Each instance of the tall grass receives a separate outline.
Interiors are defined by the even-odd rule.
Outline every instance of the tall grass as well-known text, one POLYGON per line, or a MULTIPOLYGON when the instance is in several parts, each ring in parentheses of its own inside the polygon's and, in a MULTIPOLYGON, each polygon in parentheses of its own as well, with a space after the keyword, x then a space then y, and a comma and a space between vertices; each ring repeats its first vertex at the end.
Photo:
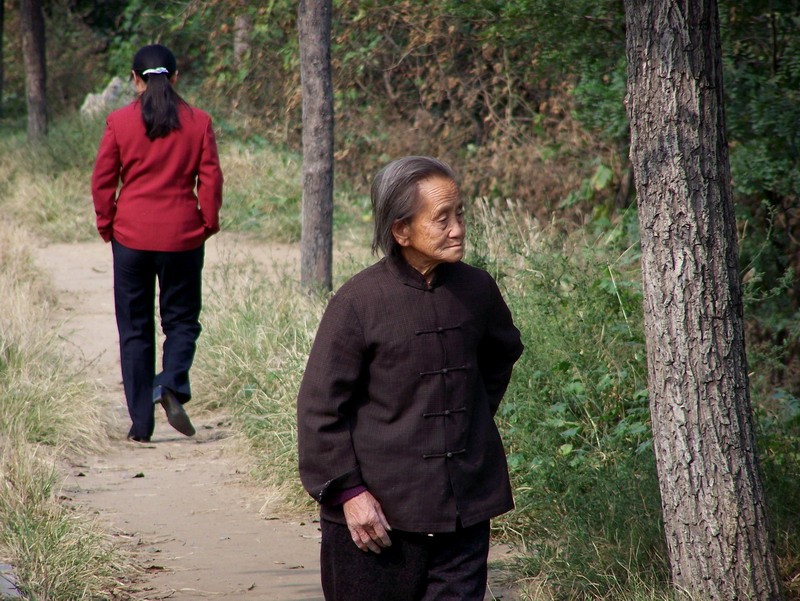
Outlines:
POLYGON ((470 262, 490 270, 502 285, 526 346, 498 414, 507 449, 517 508, 495 524, 522 543, 528 552, 521 566, 524 574, 546 584, 556 599, 619 598, 623 590, 651 590, 655 595, 666 591, 667 565, 661 528, 658 489, 650 437, 635 215, 611 228, 585 228, 566 235, 540 225, 513 207, 480 201, 473 206, 470 262))
POLYGON ((221 221, 222 229, 250 233, 273 242, 299 242, 301 232, 300 209, 302 190, 300 179, 301 158, 290 153, 279 153, 267 147, 249 146, 232 142, 221 145, 221 159, 225 180, 225 195, 221 221))
POLYGON ((89 189, 90 174, 103 126, 102 120, 87 120, 76 115, 53 123, 46 139, 39 144, 30 144, 20 132, 0 138, 0 203, 6 215, 48 241, 65 242, 88 240, 95 237, 94 216, 89 189))
MULTIPOLYGON (((498 415, 507 445, 518 509, 497 523, 507 537, 523 544, 527 552, 520 574, 542 584, 554 599, 618 598, 667 599, 665 556, 660 528, 658 494, 649 435, 636 251, 625 243, 635 236, 635 227, 626 221, 612 235, 557 238, 541 229, 518 209, 476 202, 470 216, 470 262, 488 269, 504 287, 527 348, 498 415)), ((198 358, 197 376, 223 398, 256 458, 258 473, 306 508, 296 471, 295 401, 306 360, 325 301, 302 293, 291 276, 268 277, 256 264, 231 259, 210 278, 204 316, 204 336, 198 358)), ((337 267, 338 282, 359 270, 366 263, 355 260, 337 267)))
POLYGON ((98 528, 58 500, 58 462, 64 455, 98 448, 105 436, 98 402, 91 387, 77 378, 74 368, 59 351, 60 345, 52 323, 55 298, 42 275, 34 266, 30 252, 33 242, 23 229, 2 223, 0 227, 0 449, 0 553, 15 569, 18 586, 27 598, 51 601, 109 598, 128 562, 114 550, 98 528))
POLYGON ((61 345, 53 328, 52 315, 56 299, 43 276, 34 266, 31 251, 33 240, 21 228, 0 224, 0 432, 20 432, 29 443, 40 443, 81 451, 96 448, 99 441, 103 439, 104 427, 100 408, 93 391, 88 384, 75 377, 75 368, 59 349, 61 345))
MULTIPOLYGON (((46 139, 38 144, 30 144, 22 131, 0 137, 0 204, 11 219, 50 242, 72 242, 98 239, 90 190, 91 173, 105 122, 101 118, 88 119, 75 114, 54 122, 46 139)), ((221 120, 218 126, 220 160, 225 180, 221 225, 223 230, 246 233, 271 242, 298 242, 301 234, 301 157, 295 153, 273 149, 256 136, 246 144, 230 136, 221 120)), ((363 213, 364 207, 357 205, 347 193, 337 189, 336 228, 345 232, 353 221, 350 217, 363 213)))
POLYGON ((25 442, 24 436, 4 433, 0 437, 4 442, 0 462, 0 472, 3 476, 0 486, 0 546, 14 568, 18 588, 25 598, 41 601, 62 601, 122 598, 125 585, 121 580, 132 576, 131 563, 117 550, 102 530, 80 513, 72 510, 59 500, 59 483, 61 478, 51 459, 46 457, 42 447, 25 442))
POLYGON ((309 296, 300 290, 294 278, 287 275, 268 277, 254 261, 243 257, 230 257, 220 269, 207 271, 203 321, 204 331, 194 370, 198 384, 198 399, 205 399, 206 408, 223 409, 229 412, 236 428, 255 458, 255 475, 281 492, 290 507, 309 507, 296 475, 296 440, 295 399, 315 329, 324 306, 323 299, 309 296))

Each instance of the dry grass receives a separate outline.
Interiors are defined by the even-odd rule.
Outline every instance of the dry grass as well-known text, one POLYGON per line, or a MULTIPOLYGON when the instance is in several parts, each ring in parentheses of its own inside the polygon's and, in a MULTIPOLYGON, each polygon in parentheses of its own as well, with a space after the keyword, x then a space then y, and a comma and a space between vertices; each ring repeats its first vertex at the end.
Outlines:
POLYGON ((26 598, 48 601, 121 598, 119 577, 131 574, 130 563, 92 522, 60 501, 58 488, 61 478, 57 467, 64 456, 98 449, 106 438, 98 402, 90 386, 78 378, 74 368, 64 356, 52 319, 52 311, 57 301, 43 276, 35 267, 31 253, 33 239, 21 228, 2 223, 0 227, 0 450, 0 555, 14 567, 18 586, 26 598))
POLYGON ((25 442, 24 432, 5 437, 0 463, 0 471, 3 475, 0 488, 0 546, 15 570, 17 585, 26 598, 42 601, 60 601, 123 598, 123 577, 130 578, 133 572, 130 563, 98 526, 81 514, 70 509, 59 500, 57 487, 61 478, 56 467, 57 455, 47 452, 46 448, 25 442))
POLYGON ((35 268, 30 250, 33 242, 22 228, 0 224, 0 431, 21 433, 28 442, 37 442, 79 451, 95 449, 104 438, 104 426, 94 392, 87 383, 75 379, 75 369, 59 350, 61 342, 54 330, 51 315, 56 299, 42 275, 35 268))
POLYGON ((241 257, 229 257, 220 268, 207 272, 203 319, 204 334, 194 370, 198 390, 197 399, 206 399, 201 406, 215 410, 224 409, 230 412, 234 424, 254 461, 254 475, 277 489, 288 504, 288 508, 309 508, 308 498, 299 486, 296 470, 295 398, 315 330, 324 306, 323 300, 310 297, 300 291, 293 278, 287 275, 269 276, 254 261, 241 257))
POLYGON ((31 231, 35 231, 49 241, 56 242, 71 242, 91 240, 97 237, 94 220, 94 214, 89 187, 89 178, 84 169, 70 169, 57 174, 31 173, 18 174, 13 187, 6 196, 6 208, 12 219, 31 231))
POLYGON ((267 148, 254 149, 234 144, 225 144, 220 147, 220 160, 225 178, 224 205, 221 216, 223 229, 254 233, 272 242, 299 242, 301 232, 300 207, 302 192, 300 179, 301 161, 299 157, 286 153, 279 153, 267 148))

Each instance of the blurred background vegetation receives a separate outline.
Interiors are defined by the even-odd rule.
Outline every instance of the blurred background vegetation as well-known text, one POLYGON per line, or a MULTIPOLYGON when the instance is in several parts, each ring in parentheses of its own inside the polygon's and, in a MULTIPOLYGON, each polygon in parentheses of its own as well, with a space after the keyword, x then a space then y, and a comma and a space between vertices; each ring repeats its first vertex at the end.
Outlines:
MULTIPOLYGON (((527 346, 498 417, 507 443, 518 509, 496 524, 499 533, 526 551, 516 571, 536 599, 666 599, 670 595, 650 430, 642 324, 637 215, 628 154, 624 13, 619 0, 335 0, 332 51, 336 116, 336 237, 368 240, 368 182, 378 167, 403 154, 434 154, 452 163, 461 175, 470 206, 470 261, 490 271, 502 284, 527 346)), ((214 115, 226 177, 225 229, 272 241, 299 240, 300 98, 295 1, 244 1, 44 0, 47 21, 48 99, 53 124, 46 144, 26 146, 24 84, 15 2, 5 2, 3 116, 0 120, 0 203, 10 218, 46 240, 82 240, 94 237, 87 182, 103 123, 79 119, 77 112, 87 92, 100 92, 115 74, 127 78, 133 53, 144 43, 162 42, 178 55, 181 93, 214 115)), ((790 598, 800 598, 800 511, 800 357, 798 344, 800 141, 800 0, 720 0, 727 120, 746 300, 748 350, 762 464, 783 576, 790 598)), ((228 405, 259 462, 258 475, 301 496, 294 472, 293 402, 324 299, 297 301, 292 276, 277 284, 261 281, 254 267, 233 263, 210 276, 226 294, 209 293, 197 370, 210 408, 228 405)), ((365 261, 353 259, 337 263, 338 283, 359 270, 365 261)))

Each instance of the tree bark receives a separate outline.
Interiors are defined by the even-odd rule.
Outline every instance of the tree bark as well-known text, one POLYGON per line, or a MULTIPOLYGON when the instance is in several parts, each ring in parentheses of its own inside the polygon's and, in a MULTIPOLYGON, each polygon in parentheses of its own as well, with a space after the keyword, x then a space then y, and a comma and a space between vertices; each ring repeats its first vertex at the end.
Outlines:
POLYGON ((639 209, 651 415, 665 529, 674 586, 705 600, 775 600, 783 598, 771 539, 755 443, 745 349, 737 241, 723 108, 722 72, 718 12, 715 0, 625 0, 628 66, 628 104, 632 137, 631 152, 639 209))
POLYGON ((237 70, 245 67, 245 61, 250 52, 253 27, 252 17, 247 13, 243 13, 236 16, 234 20, 234 29, 233 50, 234 66, 237 70))
POLYGON ((303 139, 303 180, 301 258, 301 284, 308 289, 332 290, 332 225, 333 203, 333 100, 331 76, 330 42, 331 24, 331 0, 300 0, 298 8, 298 24, 301 70, 303 139))
POLYGON ((41 0, 20 0, 21 31, 24 60, 28 121, 28 139, 32 142, 38 141, 46 136, 48 125, 46 95, 45 25, 42 9, 41 0))
POLYGON ((4 46, 4 24, 5 12, 4 10, 5 0, 0 0, 0 119, 4 116, 3 106, 4 90, 4 54, 3 50, 4 46))

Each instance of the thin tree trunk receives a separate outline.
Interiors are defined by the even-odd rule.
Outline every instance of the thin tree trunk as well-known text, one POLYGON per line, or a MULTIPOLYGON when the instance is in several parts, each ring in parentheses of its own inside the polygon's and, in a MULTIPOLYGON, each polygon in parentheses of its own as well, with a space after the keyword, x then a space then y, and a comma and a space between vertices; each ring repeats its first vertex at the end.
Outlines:
POLYGON ((332 290, 332 230, 333 196, 333 103, 331 76, 330 43, 331 21, 331 0, 300 0, 298 8, 298 24, 301 68, 303 139, 303 181, 301 259, 301 285, 310 289, 332 290))
POLYGON ((3 108, 4 88, 4 34, 5 0, 0 0, 0 118, 2 118, 4 114, 3 108))
POLYGON ((625 0, 627 25, 628 101, 632 137, 631 154, 639 206, 651 414, 666 536, 674 586, 708 600, 779 600, 782 595, 770 534, 755 444, 743 329, 743 312, 737 242, 724 118, 719 22, 715 0, 625 0))
POLYGON ((20 0, 22 46, 24 58, 28 121, 28 139, 33 142, 38 141, 46 136, 48 127, 46 94, 45 24, 40 0, 20 0))
POLYGON ((253 25, 251 15, 244 13, 236 16, 234 20, 234 31, 233 50, 234 66, 237 70, 245 67, 245 59, 250 54, 253 25))
MULTIPOLYGON (((239 85, 236 86, 236 94, 233 100, 233 106, 238 108, 247 97, 246 88, 243 79, 242 74, 247 72, 247 62, 250 59, 253 28, 253 21, 251 16, 247 12, 243 12, 235 17, 234 21, 233 40, 233 65, 239 79, 239 85)), ((241 10, 246 11, 246 5, 242 5, 241 10)))

